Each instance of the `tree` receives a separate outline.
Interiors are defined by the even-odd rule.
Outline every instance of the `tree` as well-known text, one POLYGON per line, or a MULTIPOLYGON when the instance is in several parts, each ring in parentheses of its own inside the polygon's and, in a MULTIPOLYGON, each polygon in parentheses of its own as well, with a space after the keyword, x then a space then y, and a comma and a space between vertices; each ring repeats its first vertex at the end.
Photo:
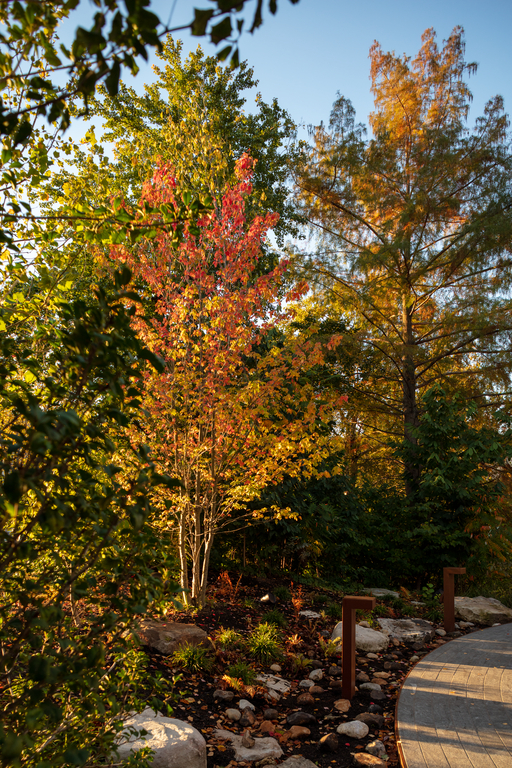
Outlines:
MULTIPOLYGON (((214 538, 221 528, 239 526, 247 505, 270 481, 278 481, 285 473, 293 475, 313 471, 332 438, 318 431, 329 418, 334 404, 316 394, 314 383, 308 379, 308 371, 322 360, 321 347, 296 336, 282 349, 271 343, 269 333, 273 325, 285 322, 286 314, 280 307, 280 284, 285 264, 259 277, 255 272, 265 232, 276 222, 276 215, 257 216, 247 228, 244 201, 251 195, 253 160, 245 154, 236 165, 238 182, 224 192, 221 208, 215 205, 211 213, 198 219, 197 227, 188 227, 183 241, 176 246, 164 233, 135 251, 121 246, 112 251, 116 259, 128 263, 153 303, 153 312, 137 316, 136 331, 165 362, 165 372, 146 380, 146 406, 148 415, 141 427, 161 469, 181 482, 180 492, 168 494, 167 506, 177 520, 182 587, 196 604, 204 604, 210 554, 214 538), (189 562, 193 576, 190 586, 187 577, 189 562)), ((170 168, 162 167, 144 193, 151 205, 172 200, 179 194, 170 168)))
MULTIPOLYGON (((371 137, 367 140, 363 126, 355 124, 353 106, 341 96, 335 101, 328 129, 321 125, 314 130, 314 145, 306 150, 296 179, 298 196, 306 217, 319 234, 319 252, 308 261, 309 273, 314 273, 322 303, 330 296, 332 313, 344 316, 359 337, 361 348, 372 352, 375 372, 365 380, 355 380, 350 401, 364 424, 365 438, 377 444, 384 436, 401 432, 414 450, 420 417, 418 395, 437 380, 449 391, 459 390, 482 406, 509 402, 510 382, 512 195, 512 158, 507 118, 499 95, 490 101, 472 129, 467 128, 471 95, 465 79, 477 69, 465 61, 463 30, 457 27, 439 51, 433 30, 424 32, 421 49, 415 59, 384 52, 376 42, 370 50, 372 87, 376 110, 370 115, 371 137)), ((411 451, 407 460, 407 485, 411 494, 421 471, 411 451)))
POLYGON ((139 416, 142 378, 148 360, 159 366, 159 360, 135 337, 125 301, 135 302, 136 295, 124 289, 131 274, 126 270, 115 275, 116 290, 109 294, 99 289, 93 302, 60 303, 52 324, 40 323, 33 338, 25 338, 16 322, 0 333, 0 394, 1 402, 0 475, 0 570, 2 585, 0 596, 0 705, 3 713, 0 728, 0 757, 3 766, 91 765, 110 759, 126 713, 138 707, 137 688, 142 670, 129 630, 148 607, 158 609, 171 561, 160 541, 152 536, 148 523, 155 511, 149 500, 152 488, 173 482, 157 473, 143 446, 127 444, 125 429, 139 416))

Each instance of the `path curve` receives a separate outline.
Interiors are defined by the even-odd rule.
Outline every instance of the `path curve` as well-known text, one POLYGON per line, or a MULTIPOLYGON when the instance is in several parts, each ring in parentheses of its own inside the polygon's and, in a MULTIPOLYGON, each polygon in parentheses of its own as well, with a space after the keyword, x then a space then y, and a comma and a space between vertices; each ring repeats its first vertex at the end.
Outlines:
POLYGON ((446 643, 424 657, 409 674, 401 691, 397 709, 397 738, 404 768, 512 768, 512 623, 479 631, 446 643))

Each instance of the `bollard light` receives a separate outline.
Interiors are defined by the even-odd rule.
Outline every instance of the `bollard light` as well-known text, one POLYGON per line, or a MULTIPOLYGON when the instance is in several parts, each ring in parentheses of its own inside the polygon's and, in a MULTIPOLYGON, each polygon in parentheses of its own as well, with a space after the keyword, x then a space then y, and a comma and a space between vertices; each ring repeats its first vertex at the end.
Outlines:
POLYGON ((454 595, 454 575, 466 574, 466 568, 462 567, 445 567, 443 570, 443 592, 444 614, 444 627, 447 632, 453 632, 455 628, 454 595))
POLYGON ((376 601, 375 597, 352 596, 345 596, 342 602, 342 697, 349 700, 353 697, 355 690, 355 665, 356 645, 355 640, 356 622, 355 615, 358 608, 366 611, 370 611, 375 607, 376 601))

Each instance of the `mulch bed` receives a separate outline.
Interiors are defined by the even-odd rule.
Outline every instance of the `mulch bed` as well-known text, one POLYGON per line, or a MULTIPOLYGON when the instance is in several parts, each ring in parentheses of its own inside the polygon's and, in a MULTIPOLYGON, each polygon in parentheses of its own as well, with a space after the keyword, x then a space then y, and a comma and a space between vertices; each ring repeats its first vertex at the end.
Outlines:
MULTIPOLYGON (((261 597, 271 589, 271 583, 254 579, 229 590, 225 578, 223 583, 215 585, 210 589, 208 606, 194 615, 184 612, 167 615, 169 620, 196 624, 212 636, 221 628, 231 628, 247 635, 268 610, 275 607, 286 616, 289 625, 282 630, 283 638, 289 656, 279 662, 282 667, 280 676, 292 683, 291 692, 274 705, 263 694, 263 689, 236 693, 232 704, 221 703, 213 697, 214 691, 228 687, 223 678, 227 664, 233 662, 234 657, 217 649, 215 663, 211 673, 201 672, 196 674, 176 668, 170 659, 146 648, 150 670, 157 671, 170 680, 179 673, 182 679, 175 686, 176 699, 172 703, 173 717, 190 722, 202 733, 208 744, 208 768, 232 765, 242 766, 253 764, 236 762, 228 741, 217 739, 214 734, 216 729, 230 730, 240 736, 245 729, 225 716, 227 707, 235 707, 239 698, 248 698, 255 706, 256 722, 248 729, 256 736, 266 708, 275 707, 279 714, 272 736, 279 741, 284 754, 278 763, 292 755, 303 755, 321 768, 347 768, 353 764, 353 754, 364 751, 369 742, 379 739, 385 744, 390 768, 399 765, 395 740, 394 720, 397 697, 405 677, 417 660, 411 662, 411 656, 422 656, 451 638, 439 638, 421 648, 404 645, 391 646, 375 660, 363 653, 355 659, 358 672, 366 673, 371 681, 376 673, 385 672, 390 677, 380 679, 385 698, 374 702, 369 691, 356 691, 349 710, 342 714, 333 706, 341 698, 340 675, 329 674, 330 667, 341 665, 340 656, 325 658, 320 644, 321 638, 328 639, 339 618, 326 617, 316 620, 309 620, 298 615, 298 607, 290 602, 279 602, 276 606, 260 603, 261 597), (365 739, 351 739, 339 734, 336 751, 321 752, 318 742, 326 734, 335 733, 338 724, 352 720, 360 713, 367 712, 372 703, 380 707, 385 723, 380 729, 373 725, 365 739), (296 700, 304 691, 299 688, 299 682, 308 676, 312 666, 294 674, 290 665, 291 653, 308 657, 317 668, 321 664, 323 679, 317 684, 324 690, 313 695, 314 703, 302 706, 296 700), (296 741, 287 737, 286 716, 297 709, 310 713, 316 718, 316 723, 307 725, 311 734, 296 741)), ((299 609, 320 611, 321 606, 310 601, 311 593, 303 592, 298 598, 303 602, 299 609)), ((258 671, 269 673, 269 666, 254 664, 258 671)), ((396 611, 389 609, 389 617, 400 618, 396 611)))

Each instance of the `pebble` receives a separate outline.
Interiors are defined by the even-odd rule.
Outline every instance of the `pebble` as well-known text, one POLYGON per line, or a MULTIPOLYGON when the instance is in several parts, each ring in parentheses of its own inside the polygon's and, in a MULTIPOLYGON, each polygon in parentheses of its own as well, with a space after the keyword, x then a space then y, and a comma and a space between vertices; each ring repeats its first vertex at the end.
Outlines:
POLYGON ((462 630, 463 629, 475 626, 475 624, 471 622, 465 621, 461 621, 459 622, 459 626, 462 630))
POLYGON ((377 757, 368 753, 361 753, 353 755, 353 765, 357 768, 383 768, 387 765, 384 761, 377 757))
POLYGON ((315 682, 318 682, 323 679, 323 673, 322 669, 316 668, 318 669, 313 669, 309 674, 309 679, 315 682))
POLYGON ((380 705, 376 704, 371 704, 368 709, 368 712, 382 715, 383 713, 383 709, 380 705))
POLYGON ((435 631, 438 636, 443 637, 447 634, 445 630, 441 628, 439 628, 435 630, 435 631))
POLYGON ((233 700, 234 696, 234 691, 227 691, 219 689, 214 692, 213 696, 214 700, 218 700, 222 702, 229 702, 233 700))
POLYGON ((307 728, 299 725, 295 725, 290 728, 288 732, 291 739, 296 739, 305 738, 311 735, 311 731, 307 728))
POLYGON ((379 659, 379 656, 377 654, 370 652, 371 653, 367 653, 366 656, 367 658, 377 660, 379 659))
POLYGON ((400 669, 400 664, 396 661, 391 662, 387 660, 384 664, 384 669, 386 670, 390 670, 395 671, 400 669))
POLYGON ((261 724, 259 728, 259 732, 262 734, 269 733, 273 733, 275 730, 275 725, 269 720, 264 720, 261 724))
POLYGON ((255 740, 251 735, 249 731, 250 730, 245 730, 242 736, 241 742, 244 747, 248 749, 251 749, 255 744, 255 740))
POLYGON ((340 667, 333 665, 329 667, 328 671, 328 675, 332 677, 337 677, 341 675, 341 671, 340 667))
POLYGON ((279 714, 277 710, 273 708, 268 708, 264 710, 263 715, 263 719, 271 721, 272 720, 276 720, 279 718, 279 714))
POLYGON ((410 662, 416 662, 420 660, 420 657, 418 655, 414 655, 410 657, 410 662))
POLYGON ((367 736, 369 731, 369 727, 363 722, 356 720, 340 724, 337 728, 337 733, 347 736, 350 738, 358 739, 363 738, 367 736))
POLYGON ((323 736, 319 741, 318 746, 321 751, 326 751, 337 752, 339 745, 339 741, 337 737, 334 733, 330 733, 323 736))
POLYGON ((315 702, 314 696, 309 693, 310 692, 306 692, 299 695, 297 699, 297 703, 301 706, 313 706, 315 702))
POLYGON ((241 717, 241 713, 239 710, 232 708, 228 708, 225 713, 229 720, 234 721, 239 721, 241 717))
POLYGON ((377 727, 378 729, 382 729, 385 721, 383 716, 376 713, 365 712, 356 716, 355 719, 365 723, 370 727, 377 727))
POLYGON ((375 691, 381 691, 381 685, 377 683, 369 682, 365 682, 360 685, 360 690, 375 691))
POLYGON ((359 683, 369 682, 370 680, 369 676, 365 673, 363 672, 359 672, 356 677, 356 681, 361 682, 359 683))
POLYGON ((342 682, 340 679, 330 680, 329 687, 333 690, 338 690, 342 688, 342 682))
POLYGON ((245 707, 243 711, 240 721, 240 725, 243 727, 251 726, 255 724, 256 717, 253 711, 249 707, 245 707))
POLYGON ((279 664, 275 663, 277 664, 272 664, 270 668, 271 671, 277 673, 281 672, 282 668, 279 664))
POLYGON ((239 709, 242 710, 248 708, 254 711, 256 708, 254 704, 245 699, 241 699, 238 704, 239 709))
POLYGON ((366 747, 367 752, 373 755, 381 758, 386 756, 386 750, 383 742, 379 740, 375 740, 367 744, 366 747))
POLYGON ((318 660, 312 659, 310 665, 313 670, 320 669, 324 668, 323 667, 323 663, 318 660))
POLYGON ((289 728, 294 725, 302 725, 315 724, 317 721, 315 717, 312 714, 301 711, 297 711, 288 715, 286 719, 286 724, 289 728))
POLYGON ((324 693, 325 692, 324 688, 321 687, 317 685, 314 685, 309 689, 309 693, 313 695, 320 695, 324 693))
POLYGON ((308 689, 315 685, 313 680, 301 680, 299 684, 299 688, 304 689, 308 689))
POLYGON ((333 706, 336 710, 340 712, 345 713, 350 709, 351 703, 349 700, 345 699, 340 699, 336 701, 335 701, 333 706))

